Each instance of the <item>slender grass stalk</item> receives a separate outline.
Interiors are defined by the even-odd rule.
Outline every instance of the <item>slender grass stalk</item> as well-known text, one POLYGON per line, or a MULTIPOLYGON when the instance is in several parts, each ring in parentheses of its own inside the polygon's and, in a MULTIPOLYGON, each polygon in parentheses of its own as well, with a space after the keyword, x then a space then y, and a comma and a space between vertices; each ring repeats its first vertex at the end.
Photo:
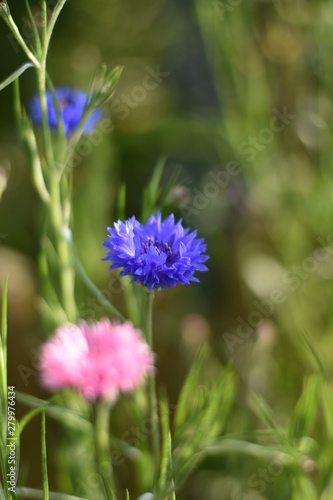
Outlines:
POLYGON ((25 0, 25 4, 28 16, 33 32, 36 48, 37 57, 40 56, 41 52, 41 43, 37 27, 31 11, 30 5, 28 0, 25 0))
MULTIPOLYGON (((48 24, 46 35, 46 49, 48 50, 49 45, 53 32, 55 25, 60 14, 66 2, 66 0, 60 0, 54 9, 48 24)), ((47 55, 47 50, 46 53, 47 55)))
POLYGON ((124 316, 116 309, 90 279, 80 261, 75 251, 75 250, 70 233, 68 233, 67 238, 72 252, 73 258, 77 272, 80 277, 87 287, 93 294, 100 303, 100 304, 104 306, 107 311, 113 316, 117 317, 123 321, 125 320, 124 316))
POLYGON ((106 500, 117 500, 112 465, 110 457, 109 423, 110 421, 110 404, 100 400, 94 407, 94 440, 98 472, 102 483, 104 494, 106 500))
POLYGON ((7 468, 8 464, 7 459, 7 427, 8 405, 7 371, 7 301, 8 281, 8 277, 6 277, 3 283, 2 298, 1 325, 0 347, 1 375, 1 392, 0 396, 1 402, 1 444, 2 444, 0 452, 1 462, 1 469, 4 482, 4 489, 6 494, 6 498, 11 498, 8 488, 7 475, 7 468))
POLYGON ((43 489, 43 498, 44 500, 48 500, 49 498, 49 489, 48 478, 47 463, 46 440, 46 427, 45 414, 45 410, 43 407, 42 414, 41 442, 42 448, 42 467, 43 489))
POLYGON ((75 276, 72 264, 70 249, 64 235, 65 228, 63 211, 63 207, 61 199, 59 179, 57 173, 53 170, 51 174, 51 182, 50 191, 51 197, 50 212, 56 236, 56 246, 61 268, 60 269, 60 280, 61 286, 63 307, 66 313, 68 321, 75 322, 77 317, 77 312, 74 294, 74 286, 75 276))
POLYGON ((2 392, 5 403, 7 398, 7 303, 8 281, 8 277, 6 277, 3 284, 2 297, 2 305, 1 328, 1 370, 2 392))
POLYGON ((38 89, 41 107, 42 117, 42 128, 44 144, 44 152, 46 159, 49 168, 53 169, 54 158, 51 132, 48 123, 48 116, 46 94, 46 69, 47 47, 46 33, 47 25, 47 11, 46 0, 43 0, 42 5, 42 14, 43 18, 42 22, 43 26, 42 37, 42 45, 39 68, 37 69, 38 83, 38 89))
POLYGON ((168 410, 168 403, 166 397, 166 395, 162 393, 159 398, 160 404, 161 423, 162 437, 162 441, 161 458, 159 479, 158 483, 159 491, 163 491, 165 487, 168 476, 171 471, 169 470, 170 460, 170 449, 169 449, 171 442, 169 438, 170 434, 170 426, 168 410))
POLYGON ((46 0, 43 0, 42 5, 43 26, 42 37, 42 45, 40 67, 37 72, 38 74, 38 88, 42 114, 42 127, 44 146, 44 151, 48 169, 50 188, 50 211, 51 221, 55 232, 56 246, 60 263, 60 278, 63 306, 69 321, 75 322, 77 318, 77 313, 74 294, 74 287, 75 275, 72 264, 70 250, 63 234, 65 228, 63 203, 61 197, 61 187, 60 178, 54 164, 54 155, 51 131, 48 122, 48 117, 46 93, 46 83, 47 79, 46 62, 49 40, 48 36, 47 17, 47 9, 46 0))
MULTIPOLYGON (((153 490, 156 491, 158 481, 160 458, 160 435, 158 423, 158 415, 157 402, 155 378, 153 374, 148 380, 149 400, 150 417, 152 428, 152 436, 153 454, 155 466, 155 469, 153 481, 153 490)), ((147 293, 145 310, 144 329, 145 338, 152 351, 153 349, 153 338, 152 317, 153 309, 154 291, 147 293)))
POLYGON ((0 14, 10 29, 21 47, 36 68, 40 68, 40 63, 33 52, 30 49, 24 40, 16 24, 11 15, 7 4, 4 8, 1 4, 0 14))
MULTIPOLYGON (((38 500, 44 500, 44 495, 43 491, 34 488, 26 487, 16 487, 16 493, 19 497, 38 500)), ((49 500, 87 500, 80 497, 54 492, 49 492, 49 500)))
MULTIPOLYGON (((169 461, 171 472, 172 472, 173 465, 172 454, 172 445, 171 432, 169 432, 169 461)), ((171 477, 171 486, 173 490, 172 493, 171 500, 176 500, 175 484, 174 483, 173 477, 171 477)))

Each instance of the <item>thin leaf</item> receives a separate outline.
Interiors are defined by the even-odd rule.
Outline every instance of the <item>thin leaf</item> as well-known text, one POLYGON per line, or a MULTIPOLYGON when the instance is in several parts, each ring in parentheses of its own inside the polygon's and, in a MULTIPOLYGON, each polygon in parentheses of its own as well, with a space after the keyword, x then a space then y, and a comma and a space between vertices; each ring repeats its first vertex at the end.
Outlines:
POLYGON ((293 481, 292 496, 292 500, 314 500, 318 499, 318 495, 315 487, 312 481, 306 476, 302 476, 298 475, 299 476, 294 477, 293 481))
MULTIPOLYGON (((20 496, 23 498, 39 500, 43 500, 43 491, 38 489, 26 487, 16 487, 16 495, 20 496)), ((66 494, 54 492, 49 492, 49 500, 85 500, 84 498, 66 494)))
POLYGON ((303 331, 301 334, 302 339, 310 352, 312 356, 315 363, 315 369, 319 369, 319 371, 324 378, 325 376, 325 370, 323 364, 317 351, 314 346, 313 342, 311 342, 307 334, 303 331))
POLYGON ((21 104, 20 93, 19 78, 17 78, 14 82, 13 88, 14 108, 18 127, 21 128, 22 120, 22 108, 21 104))
POLYGON ((124 321, 125 319, 124 317, 106 297, 96 286, 91 280, 87 274, 83 266, 79 260, 74 247, 71 235, 68 235, 68 242, 72 251, 72 254, 75 265, 76 270, 79 275, 86 286, 92 293, 100 303, 112 316, 117 316, 120 320, 124 321))
POLYGON ((34 408, 42 406, 46 406, 51 404, 50 401, 41 399, 21 392, 20 391, 16 391, 16 399, 26 406, 32 407, 34 408))
POLYGON ((198 354, 196 359, 193 364, 181 391, 177 405, 174 422, 175 431, 176 433, 178 428, 181 434, 182 430, 182 427, 187 418, 189 408, 193 405, 190 404, 193 402, 193 396, 198 386, 200 375, 202 365, 207 353, 206 349, 201 349, 198 354))
POLYGON ((175 185, 177 181, 180 174, 181 168, 181 166, 177 165, 179 166, 176 166, 165 189, 164 190, 160 203, 162 207, 170 203, 169 199, 171 191, 175 185))
POLYGON ((323 381, 321 388, 321 403, 323 410, 325 425, 326 425, 327 435, 330 439, 333 439, 333 384, 327 381, 323 381))
POLYGON ((3 283, 2 296, 1 331, 1 374, 2 390, 4 405, 3 409, 6 415, 7 409, 7 305, 8 283, 8 277, 6 277, 3 283))
POLYGON ((35 187, 39 195, 46 205, 49 203, 51 198, 46 186, 42 169, 40 157, 38 149, 37 142, 34 131, 29 120, 26 116, 23 116, 21 122, 21 133, 23 141, 24 141, 30 157, 30 161, 32 169, 32 175, 35 187))
POLYGON ((121 220, 125 220, 126 208, 126 184, 122 183, 119 188, 118 193, 117 200, 117 204, 118 218, 121 220))
POLYGON ((84 432, 91 432, 91 422, 87 420, 78 413, 63 407, 52 404, 52 400, 48 401, 42 400, 17 391, 16 396, 17 400, 26 405, 33 408, 37 412, 32 414, 28 414, 20 421, 20 432, 22 432, 23 428, 29 423, 32 418, 42 411, 44 411, 50 417, 58 421, 62 421, 67 425, 71 425, 77 429, 80 429, 84 432))
POLYGON ((161 156, 163 157, 160 157, 153 172, 151 180, 148 187, 149 191, 149 195, 150 203, 151 203, 153 207, 157 200, 159 189, 159 187, 161 179, 167 158, 165 156, 161 156))
POLYGON ((170 471, 171 479, 171 486, 173 489, 171 497, 171 500, 176 500, 175 486, 173 476, 173 469, 172 450, 172 441, 171 432, 169 432, 169 444, 168 442, 169 456, 170 471))
POLYGON ((168 475, 168 472, 170 464, 170 457, 171 455, 169 447, 170 446, 169 437, 170 432, 169 411, 168 404, 165 393, 161 394, 159 399, 160 403, 161 432, 162 444, 161 456, 160 469, 160 473, 158 483, 159 489, 163 490, 165 487, 168 475))
POLYGON ((39 35, 37 27, 30 7, 29 2, 28 0, 25 0, 25 5, 27 10, 28 16, 33 32, 36 46, 37 54, 40 54, 41 50, 41 44, 39 35))
POLYGON ((252 409, 260 420, 268 426, 274 433, 275 438, 284 446, 288 447, 287 437, 284 435, 276 423, 273 415, 273 411, 266 402, 260 394, 252 392, 250 396, 249 402, 252 409))
POLYGON ((302 394, 297 403, 291 423, 290 428, 290 437, 293 439, 297 439, 303 436, 307 436, 314 422, 317 412, 319 396, 320 396, 320 386, 321 378, 315 374, 304 380, 304 386, 302 394))
MULTIPOLYGON (((7 384, 7 298, 8 278, 6 277, 3 284, 2 295, 2 309, 1 324, 0 347, 0 374, 1 380, 0 399, 1 405, 0 426, 0 460, 2 477, 6 479, 7 471, 7 417, 8 413, 7 384)), ((8 491, 8 484, 7 483, 6 491, 8 491)))
POLYGON ((37 408, 36 408, 27 413, 20 421, 18 426, 18 434, 21 435, 23 431, 26 426, 33 418, 44 410, 45 411, 44 407, 42 406, 37 408))
POLYGON ((227 437, 222 437, 215 440, 212 444, 205 448, 204 452, 207 456, 211 456, 236 453, 243 454, 267 461, 277 459, 288 465, 292 461, 292 457, 283 451, 280 445, 274 446, 258 444, 236 439, 231 439, 227 437))
MULTIPOLYGON (((49 45, 56 22, 66 2, 66 0, 59 0, 56 6, 53 11, 47 27, 46 33, 44 34, 45 38, 44 44, 45 42, 46 54, 49 45)), ((46 6, 46 1, 45 4, 46 6)), ((46 28, 46 23, 45 26, 46 28)))
POLYGON ((117 66, 106 75, 106 70, 102 70, 99 76, 98 76, 93 79, 89 89, 87 101, 79 125, 76 130, 72 135, 69 141, 68 153, 63 166, 63 173, 69 164, 78 144, 80 139, 84 132, 85 127, 92 114, 108 100, 112 93, 121 75, 123 68, 119 66, 117 66), (96 82, 97 79, 98 81, 94 86, 94 81, 96 82))
POLYGON ((2 82, 0 84, 0 91, 7 87, 9 85, 13 82, 20 76, 29 68, 35 66, 31 63, 26 63, 23 65, 13 73, 6 79, 2 82))
POLYGON ((328 483, 328 484, 322 493, 320 497, 320 500, 332 500, 333 482, 333 475, 332 475, 328 483))
POLYGON ((166 161, 166 157, 162 156, 158 160, 153 172, 151 179, 148 186, 144 191, 143 198, 141 220, 145 222, 154 210, 155 210, 158 198, 161 190, 159 186, 165 165, 166 161))
POLYGON ((45 415, 45 411, 43 408, 42 415, 41 440, 42 452, 42 468, 43 490, 43 499, 45 500, 49 500, 49 489, 48 478, 47 463, 46 440, 46 428, 45 415))

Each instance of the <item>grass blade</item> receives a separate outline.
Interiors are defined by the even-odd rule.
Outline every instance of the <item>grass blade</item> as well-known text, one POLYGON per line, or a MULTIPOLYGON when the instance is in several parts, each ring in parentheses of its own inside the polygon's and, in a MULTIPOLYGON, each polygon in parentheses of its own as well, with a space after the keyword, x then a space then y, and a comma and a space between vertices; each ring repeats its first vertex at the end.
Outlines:
POLYGON ((304 386, 302 394, 297 403, 291 423, 290 428, 290 437, 293 439, 297 439, 308 434, 314 422, 317 412, 319 396, 320 396, 320 378, 315 374, 304 380, 304 386))
POLYGON ((46 428, 45 415, 45 411, 43 408, 42 413, 42 427, 41 425, 42 433, 41 437, 42 453, 42 467, 43 489, 43 499, 45 500, 49 500, 49 489, 48 478, 47 463, 46 440, 46 428))
POLYGON ((2 82, 0 84, 0 91, 2 90, 12 83, 20 76, 29 68, 35 66, 31 63, 26 63, 23 65, 18 69, 2 82))

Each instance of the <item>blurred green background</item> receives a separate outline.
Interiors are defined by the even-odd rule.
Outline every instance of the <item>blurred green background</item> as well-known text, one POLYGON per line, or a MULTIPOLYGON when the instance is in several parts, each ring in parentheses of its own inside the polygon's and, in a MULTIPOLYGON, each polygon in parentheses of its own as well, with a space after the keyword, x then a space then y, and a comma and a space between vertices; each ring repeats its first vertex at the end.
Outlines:
MULTIPOLYGON (((168 157, 162 183, 166 184, 177 167, 180 172, 171 210, 207 240, 210 272, 200 277, 201 283, 157 294, 154 322, 155 350, 158 355, 158 383, 166 386, 170 401, 175 404, 181 386, 200 343, 208 339, 218 363, 234 365, 238 380, 237 398, 228 425, 228 432, 239 433, 262 428, 249 403, 249 391, 258 390, 273 408, 278 425, 287 426, 302 389, 303 377, 319 369, 304 337, 308 339, 320 359, 328 381, 332 375, 333 329, 332 299, 333 287, 332 249, 316 251, 330 245, 332 237, 332 91, 333 3, 329 1, 283 0, 226 0, 138 1, 130 0, 68 1, 55 31, 49 58, 49 72, 55 84, 87 88, 92 75, 104 61, 108 66, 123 65, 125 69, 113 98, 105 107, 105 115, 113 120, 114 132, 104 134, 100 144, 86 143, 74 172, 74 238, 77 251, 88 273, 100 289, 109 289, 110 275, 106 263, 101 262, 106 229, 118 216, 116 201, 121 183, 127 183, 127 216, 140 215, 142 193, 161 154, 168 157), (248 335, 239 336, 240 324, 261 307, 267 309, 248 335), (280 302, 268 307, 272 291, 281 290, 280 302), (225 173, 232 162, 238 163, 226 181, 225 173)), ((12 104, 12 87, 0 92, 0 187, 6 184, 0 207, 0 279, 8 272, 10 297, 9 382, 24 392, 46 396, 38 386, 36 374, 36 349, 45 336, 38 314, 37 260, 42 219, 41 206, 31 183, 29 168, 17 135, 12 104)), ((287 472, 266 481, 263 493, 248 479, 268 462, 239 453, 206 459, 177 498, 193 500, 302 498, 292 496, 293 474, 287 472)), ((332 436, 327 437, 320 409, 312 433, 314 452, 305 474, 311 478, 319 498, 329 484, 333 459, 332 436)), ((39 425, 36 421, 22 441, 22 476, 30 486, 40 487, 40 451, 32 452, 32 443, 39 441, 39 425)), ((25 61, 2 22, 0 30, 1 61, 0 81, 25 61)), ((55 456, 58 429, 50 422, 49 451, 51 487, 56 488, 59 481, 55 456)), ((88 293, 77 283, 78 304, 84 319, 103 316, 103 310, 90 305, 88 293)), ((22 102, 27 102, 37 88, 34 74, 30 69, 21 79, 22 102)), ((28 40, 30 33, 22 4, 12 5, 12 14, 28 40)), ((132 467, 126 462, 119 470, 121 487, 130 486, 135 496, 132 467)), ((111 299, 124 309, 124 301, 115 284, 111 299)), ((121 435, 127 427, 120 417, 117 432, 121 435)), ((38 2, 31 5, 38 16, 38 2)), ((325 498, 333 498, 332 488, 325 498)))

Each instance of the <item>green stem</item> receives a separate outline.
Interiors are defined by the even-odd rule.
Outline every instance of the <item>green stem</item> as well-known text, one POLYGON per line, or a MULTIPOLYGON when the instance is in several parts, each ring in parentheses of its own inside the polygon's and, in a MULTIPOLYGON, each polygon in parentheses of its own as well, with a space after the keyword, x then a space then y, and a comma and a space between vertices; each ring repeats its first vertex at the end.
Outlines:
POLYGON ((48 50, 48 48, 53 31, 57 20, 66 2, 66 0, 60 0, 54 9, 50 19, 49 24, 47 28, 46 39, 46 46, 48 50))
MULTIPOLYGON (((53 166, 54 160, 52 138, 50 129, 48 125, 48 115, 46 93, 46 61, 47 49, 45 37, 45 32, 42 41, 42 52, 40 66, 38 70, 38 88, 42 114, 42 126, 43 136, 44 142, 45 152, 44 152, 49 170, 53 169, 54 165, 53 166)), ((43 18, 43 25, 46 21, 43 18)), ((44 6, 45 2, 44 0, 43 4, 44 6)))
POLYGON ((5 10, 2 14, 2 16, 7 25, 10 29, 21 47, 36 68, 40 68, 40 64, 38 60, 33 53, 29 48, 25 42, 18 28, 9 11, 8 7, 7 5, 7 10, 5 10))
MULTIPOLYGON (((27 487, 16 487, 16 495, 19 497, 26 498, 31 500, 33 499, 40 500, 44 500, 43 491, 38 489, 27 487)), ((49 492, 49 499, 52 500, 86 500, 81 497, 79 497, 62 493, 53 492, 49 492)))
POLYGON ((46 500, 50 499, 49 498, 49 489, 48 478, 47 461, 46 440, 46 428, 45 413, 45 409, 43 409, 42 412, 42 440, 41 444, 42 448, 42 469, 43 491, 43 498, 46 500))
POLYGON ((70 248, 72 253, 76 271, 86 286, 92 293, 100 303, 111 315, 119 318, 120 320, 125 321, 124 316, 114 307, 100 290, 96 286, 91 280, 87 274, 76 253, 72 240, 70 233, 68 235, 68 244, 70 248))
MULTIPOLYGON (((149 400, 150 417, 152 426, 152 439, 154 463, 156 467, 155 470, 153 482, 153 491, 155 492, 157 487, 160 456, 160 435, 158 423, 158 419, 157 400, 156 391, 155 376, 153 375, 148 378, 149 400)), ((144 322, 144 330, 145 338, 152 351, 153 349, 153 338, 152 317, 153 309, 154 291, 147 293, 144 322)))
MULTIPOLYGON (((8 411, 7 364, 7 303, 8 281, 8 277, 6 277, 3 283, 2 294, 1 323, 0 348, 1 364, 1 380, 2 384, 0 397, 1 399, 1 406, 2 414, 0 415, 1 421, 1 438, 2 444, 0 452, 1 454, 1 470, 3 477, 5 477, 8 469, 7 452, 7 427, 8 411)), ((11 497, 8 489, 9 485, 5 479, 4 486, 6 494, 6 498, 10 499, 11 497)))
POLYGON ((52 170, 51 179, 51 186, 50 190, 51 196, 51 202, 50 207, 52 220, 56 236, 56 245, 61 267, 60 272, 60 278, 63 306, 69 321, 74 322, 76 321, 77 313, 74 292, 75 279, 69 245, 64 236, 63 232, 66 228, 63 219, 63 210, 60 193, 60 182, 57 174, 52 170))
POLYGON ((1 335, 0 339, 1 351, 1 367, 2 395, 4 403, 5 418, 7 418, 7 304, 8 282, 8 276, 6 276, 3 283, 2 292, 2 300, 1 323, 1 335))
POLYGON ((36 47, 37 56, 41 54, 41 44, 39 35, 37 27, 34 19, 32 13, 28 0, 25 0, 26 9, 27 11, 29 20, 33 31, 36 47))
POLYGON ((110 405, 103 401, 97 403, 94 409, 95 413, 94 439, 96 456, 98 472, 103 486, 104 494, 106 500, 117 500, 115 490, 112 464, 110 458, 109 432, 110 410, 110 405))
POLYGON ((49 175, 50 189, 50 214, 53 227, 55 232, 56 246, 60 263, 60 278, 63 306, 69 321, 75 322, 77 315, 74 293, 74 285, 75 279, 69 246, 63 234, 67 227, 67 222, 65 219, 65 212, 61 197, 61 182, 54 164, 54 155, 51 131, 48 122, 48 115, 46 93, 46 82, 47 78, 46 63, 49 41, 47 25, 47 10, 46 1, 43 0, 42 4, 43 24, 40 64, 38 70, 38 87, 42 113, 42 126, 44 147, 44 151, 49 175))

